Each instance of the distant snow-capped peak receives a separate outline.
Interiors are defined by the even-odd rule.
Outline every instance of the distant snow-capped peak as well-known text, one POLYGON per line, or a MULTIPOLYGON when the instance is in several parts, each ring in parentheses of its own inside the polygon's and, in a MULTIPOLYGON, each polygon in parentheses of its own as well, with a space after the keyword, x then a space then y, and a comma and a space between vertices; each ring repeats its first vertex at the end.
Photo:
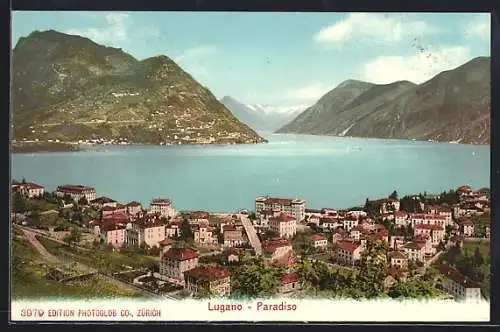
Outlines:
POLYGON ((277 113, 281 114, 290 113, 294 113, 305 110, 308 107, 304 105, 284 106, 265 105, 263 104, 247 104, 246 107, 255 111, 259 111, 266 114, 277 113))

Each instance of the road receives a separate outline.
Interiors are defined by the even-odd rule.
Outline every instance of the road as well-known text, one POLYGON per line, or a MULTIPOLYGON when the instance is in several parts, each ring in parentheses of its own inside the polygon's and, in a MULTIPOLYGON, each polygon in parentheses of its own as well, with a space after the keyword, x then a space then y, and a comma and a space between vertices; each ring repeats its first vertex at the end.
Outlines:
POLYGON ((425 275, 426 271, 426 270, 432 263, 436 261, 443 252, 444 251, 441 251, 435 254, 431 259, 425 262, 423 267, 419 268, 418 270, 421 275, 425 275))
POLYGON ((240 220, 241 220, 247 234, 249 241, 255 252, 256 256, 258 256, 262 255, 262 245, 259 238, 258 237, 255 229, 252 222, 251 221, 248 217, 248 216, 241 214, 239 214, 240 220))
MULTIPOLYGON (((34 229, 27 227, 21 226, 17 226, 20 227, 23 231, 24 233, 28 232, 34 236, 36 235, 41 236, 57 243, 67 245, 67 243, 63 241, 50 236, 45 232, 44 232, 34 229)), ((75 245, 72 246, 75 248, 85 251, 90 251, 90 249, 75 245)))
POLYGON ((173 297, 168 295, 160 295, 129 284, 99 272, 95 269, 80 263, 72 259, 73 255, 69 254, 63 258, 57 257, 48 252, 44 246, 36 239, 37 232, 27 229, 23 228, 23 232, 28 240, 37 250, 45 259, 52 263, 62 265, 68 265, 68 263, 76 263, 71 267, 81 275, 87 274, 98 273, 100 277, 107 279, 107 280, 118 284, 122 286, 127 288, 131 288, 142 293, 150 296, 163 297, 175 300, 177 299, 173 297))
POLYGON ((46 249, 36 238, 36 233, 34 232, 29 231, 25 229, 22 229, 23 232, 27 239, 40 254, 40 255, 48 261, 52 263, 60 263, 59 259, 55 256, 49 253, 46 249))

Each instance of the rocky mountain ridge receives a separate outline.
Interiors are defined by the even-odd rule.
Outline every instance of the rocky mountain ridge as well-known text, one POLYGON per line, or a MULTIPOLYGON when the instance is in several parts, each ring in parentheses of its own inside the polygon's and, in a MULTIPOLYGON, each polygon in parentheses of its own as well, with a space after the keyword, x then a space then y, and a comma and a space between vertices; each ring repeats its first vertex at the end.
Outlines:
POLYGON ((208 89, 202 86, 167 56, 157 56, 140 61, 120 49, 102 46, 84 37, 69 35, 50 30, 42 32, 35 31, 27 37, 20 38, 13 51, 13 73, 12 94, 14 139, 22 141, 36 140, 69 142, 80 141, 96 141, 156 144, 260 143, 266 141, 253 130, 236 119, 228 109, 218 101, 208 89))
POLYGON ((385 85, 377 85, 365 82, 351 80, 344 82, 321 98, 317 103, 306 110, 290 123, 279 129, 278 133, 295 133, 323 135, 426 140, 461 143, 490 144, 490 57, 478 57, 453 70, 446 71, 419 85, 406 81, 397 82, 385 85))

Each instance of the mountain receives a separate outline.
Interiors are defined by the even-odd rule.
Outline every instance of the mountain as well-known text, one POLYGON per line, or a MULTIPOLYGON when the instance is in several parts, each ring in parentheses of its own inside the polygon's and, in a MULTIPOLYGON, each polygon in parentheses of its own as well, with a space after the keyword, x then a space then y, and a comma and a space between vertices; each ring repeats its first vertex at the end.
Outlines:
POLYGON ((14 140, 58 140, 64 142, 97 139, 151 144, 194 143, 255 143, 265 141, 258 134, 235 118, 229 110, 216 99, 209 90, 198 83, 167 56, 157 56, 140 61, 120 49, 102 46, 86 38, 51 31, 35 31, 28 36, 20 38, 13 51, 13 77, 12 92, 14 140))
POLYGON ((362 137, 429 140, 438 141, 483 144, 489 144, 490 130, 490 57, 478 57, 455 69, 443 72, 423 84, 418 85, 405 81, 384 85, 373 85, 347 102, 339 101, 335 99, 325 99, 330 95, 336 95, 352 82, 339 86, 325 95, 313 106, 301 114, 288 125, 282 128, 277 132, 306 133, 311 134, 362 137))
POLYGON ((274 131, 291 121, 306 108, 302 106, 288 107, 273 106, 258 104, 248 105, 240 102, 227 95, 220 100, 239 120, 255 130, 260 131, 274 131))

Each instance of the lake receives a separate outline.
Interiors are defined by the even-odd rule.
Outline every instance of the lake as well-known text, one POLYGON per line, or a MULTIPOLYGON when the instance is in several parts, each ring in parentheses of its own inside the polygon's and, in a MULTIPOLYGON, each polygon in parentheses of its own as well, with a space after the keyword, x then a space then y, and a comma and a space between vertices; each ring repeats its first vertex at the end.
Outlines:
POLYGON ((376 198, 387 197, 394 189, 401 195, 426 191, 430 193, 453 189, 465 183, 476 189, 490 186, 490 146, 479 146, 415 141, 328 137, 284 134, 265 135, 270 143, 254 145, 197 146, 97 146, 84 151, 12 155, 11 177, 18 180, 22 178, 44 185, 48 190, 54 190, 59 184, 83 184, 95 187, 98 196, 107 196, 124 203, 136 200, 147 206, 153 197, 171 198, 176 210, 233 211, 244 208, 253 209, 255 196, 268 195, 306 199, 308 207, 315 208, 329 207, 342 208, 364 204, 366 198, 376 198))

